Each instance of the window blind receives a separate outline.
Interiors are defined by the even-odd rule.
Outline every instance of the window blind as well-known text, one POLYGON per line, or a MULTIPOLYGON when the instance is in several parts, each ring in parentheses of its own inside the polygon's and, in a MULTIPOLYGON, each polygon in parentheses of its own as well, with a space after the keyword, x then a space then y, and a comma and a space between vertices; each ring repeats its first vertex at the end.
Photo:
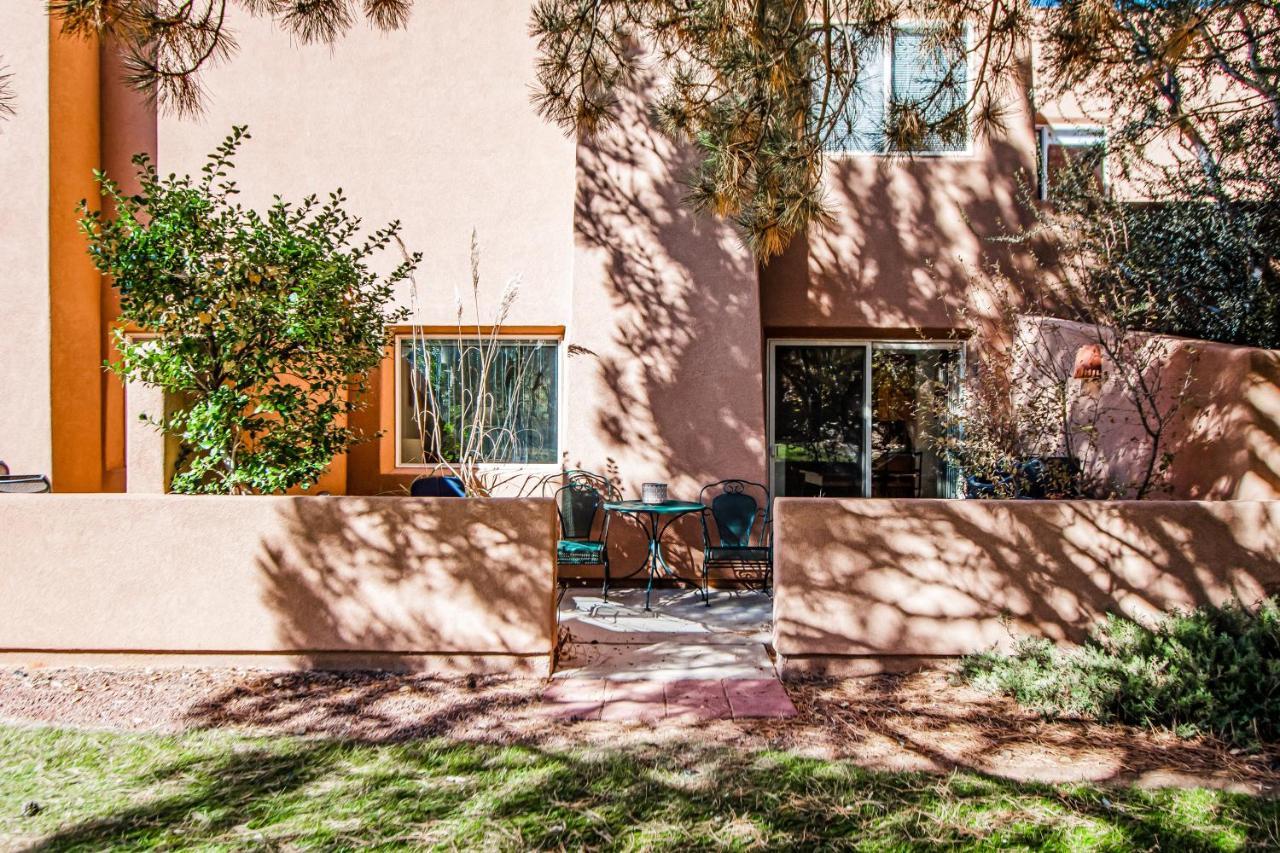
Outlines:
MULTIPOLYGON (((895 31, 892 67, 892 98, 894 103, 914 105, 921 109, 925 117, 932 125, 963 105, 967 89, 967 72, 963 48, 959 45, 939 45, 936 35, 922 28, 895 31)), ((926 136, 921 151, 934 152, 965 150, 967 139, 944 139, 940 134, 931 133, 926 136)))

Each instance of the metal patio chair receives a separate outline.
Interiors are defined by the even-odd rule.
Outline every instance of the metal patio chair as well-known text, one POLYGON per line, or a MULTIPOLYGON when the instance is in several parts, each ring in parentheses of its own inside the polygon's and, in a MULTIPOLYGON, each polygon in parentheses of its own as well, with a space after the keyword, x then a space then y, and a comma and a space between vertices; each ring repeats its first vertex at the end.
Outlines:
POLYGON ((704 553, 702 572, 704 602, 709 605, 709 570, 713 568, 732 569, 734 580, 740 580, 749 588, 758 588, 771 595, 773 553, 769 490, 764 485, 741 479, 727 479, 705 486, 700 493, 700 500, 710 511, 702 514, 704 553))
POLYGON ((51 485, 48 479, 42 475, 19 475, 5 474, 0 476, 0 494, 47 493, 51 491, 51 485))
POLYGON ((0 494, 47 493, 51 491, 51 485, 47 477, 40 475, 15 475, 10 473, 9 465, 0 460, 0 494))
MULTIPOLYGON (((603 570, 602 595, 607 599, 610 582, 610 567, 608 549, 609 513, 602 508, 605 502, 614 498, 615 489, 605 477, 587 471, 571 470, 562 475, 564 484, 554 492, 561 533, 557 543, 557 566, 601 565, 603 570)), ((561 581, 562 597, 568 582, 561 581)))

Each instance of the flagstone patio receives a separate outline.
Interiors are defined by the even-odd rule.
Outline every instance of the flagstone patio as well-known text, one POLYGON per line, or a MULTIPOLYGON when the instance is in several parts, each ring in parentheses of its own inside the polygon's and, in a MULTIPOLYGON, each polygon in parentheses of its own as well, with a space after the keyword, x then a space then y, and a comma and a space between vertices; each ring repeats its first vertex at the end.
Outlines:
POLYGON ((622 589, 604 599, 597 590, 568 590, 560 604, 560 627, 569 633, 551 684, 543 694, 544 712, 556 718, 589 720, 736 719, 794 716, 795 710, 779 679, 767 646, 771 633, 772 600, 763 593, 715 590, 707 607, 696 590, 655 590, 651 611, 645 611, 643 590, 622 589))

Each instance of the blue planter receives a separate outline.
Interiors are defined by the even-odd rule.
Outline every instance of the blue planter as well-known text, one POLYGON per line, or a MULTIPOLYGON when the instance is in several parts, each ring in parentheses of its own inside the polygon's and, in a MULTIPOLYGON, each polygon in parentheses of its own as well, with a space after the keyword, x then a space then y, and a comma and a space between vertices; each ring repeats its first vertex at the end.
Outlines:
POLYGON ((423 476, 414 480, 410 487, 410 495, 416 497, 465 497, 465 491, 462 481, 456 476, 423 476))

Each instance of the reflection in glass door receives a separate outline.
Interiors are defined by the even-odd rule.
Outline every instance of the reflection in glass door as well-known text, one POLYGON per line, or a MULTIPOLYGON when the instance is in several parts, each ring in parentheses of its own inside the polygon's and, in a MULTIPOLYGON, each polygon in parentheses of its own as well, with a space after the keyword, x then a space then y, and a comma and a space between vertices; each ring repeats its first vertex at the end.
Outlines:
POLYGON ((936 405, 951 398, 957 388, 962 364, 961 350, 955 344, 915 342, 837 342, 775 341, 770 344, 770 466, 772 486, 776 495, 842 497, 955 497, 956 476, 927 439, 935 426, 936 405))
POLYGON ((877 343, 872 350, 871 495, 875 497, 937 498, 955 496, 956 475, 939 455, 929 436, 936 428, 937 404, 946 405, 957 387, 960 358, 960 349, 936 345, 877 343))
POLYGON ((867 346, 861 345, 787 344, 776 344, 772 349, 772 412, 771 471, 775 495, 803 496, 858 497, 866 495, 866 423, 868 419, 867 346))

